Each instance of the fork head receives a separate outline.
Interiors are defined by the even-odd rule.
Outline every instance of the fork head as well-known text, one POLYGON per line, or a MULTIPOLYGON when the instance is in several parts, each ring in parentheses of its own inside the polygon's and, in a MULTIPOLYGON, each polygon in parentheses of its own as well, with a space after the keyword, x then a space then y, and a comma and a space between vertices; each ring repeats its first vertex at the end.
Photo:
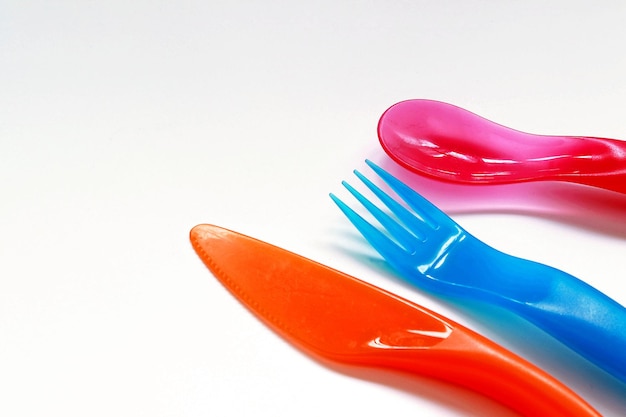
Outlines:
POLYGON ((448 216, 426 199, 389 173, 368 160, 366 162, 372 169, 400 198, 406 206, 392 197, 355 169, 355 174, 387 208, 388 212, 380 208, 344 180, 343 184, 353 196, 365 207, 387 232, 386 234, 373 225, 333 194, 330 194, 331 198, 366 239, 392 266, 409 279, 424 277, 430 279, 425 281, 440 280, 445 273, 443 267, 450 252, 459 242, 472 237, 448 216))

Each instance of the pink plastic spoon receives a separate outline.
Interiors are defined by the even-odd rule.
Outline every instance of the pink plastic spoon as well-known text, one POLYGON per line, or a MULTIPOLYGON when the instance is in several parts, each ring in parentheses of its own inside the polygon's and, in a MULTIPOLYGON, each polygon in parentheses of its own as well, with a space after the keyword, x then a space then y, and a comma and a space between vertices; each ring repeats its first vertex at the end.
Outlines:
POLYGON ((378 135, 385 152, 398 163, 412 171, 449 181, 476 184, 500 184, 527 181, 548 180, 573 182, 606 189, 626 194, 626 142, 621 140, 591 137, 538 135, 522 132, 500 125, 454 105, 436 101, 415 99, 401 102, 389 108, 381 117, 378 127, 378 135))

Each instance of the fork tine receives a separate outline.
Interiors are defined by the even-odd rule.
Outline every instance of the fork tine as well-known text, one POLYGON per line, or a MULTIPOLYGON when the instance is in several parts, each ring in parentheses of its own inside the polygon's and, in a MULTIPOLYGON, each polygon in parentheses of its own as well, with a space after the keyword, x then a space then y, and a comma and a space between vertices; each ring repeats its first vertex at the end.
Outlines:
MULTIPOLYGON (((432 230, 432 227, 423 219, 416 216, 377 186, 357 170, 355 170, 354 173, 401 221, 418 237, 424 240, 432 230)), ((388 220, 395 223, 392 219, 388 220)))
POLYGON ((410 232, 393 219, 365 197, 344 180, 342 184, 380 223, 407 251, 412 252, 416 250, 419 242, 415 235, 410 232))
POLYGON ((368 222, 332 193, 330 193, 330 197, 337 205, 350 221, 365 238, 386 260, 392 264, 402 264, 407 262, 406 257, 409 256, 407 252, 397 244, 368 222))
POLYGON ((420 216, 429 224, 435 228, 441 223, 454 222, 452 219, 425 198, 405 184, 380 167, 367 159, 365 162, 420 216))

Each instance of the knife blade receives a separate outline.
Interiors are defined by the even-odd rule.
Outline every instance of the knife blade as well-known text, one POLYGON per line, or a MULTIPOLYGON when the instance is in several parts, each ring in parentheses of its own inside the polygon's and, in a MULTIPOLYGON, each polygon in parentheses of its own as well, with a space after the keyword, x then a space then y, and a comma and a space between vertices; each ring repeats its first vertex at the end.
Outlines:
POLYGON ((242 303, 271 328, 287 340, 310 354, 350 365, 388 368, 422 375, 465 387, 501 403, 525 416, 601 416, 587 402, 559 381, 534 365, 475 332, 436 313, 391 293, 329 267, 265 242, 215 225, 201 224, 190 230, 190 240, 196 252, 215 277, 242 303))

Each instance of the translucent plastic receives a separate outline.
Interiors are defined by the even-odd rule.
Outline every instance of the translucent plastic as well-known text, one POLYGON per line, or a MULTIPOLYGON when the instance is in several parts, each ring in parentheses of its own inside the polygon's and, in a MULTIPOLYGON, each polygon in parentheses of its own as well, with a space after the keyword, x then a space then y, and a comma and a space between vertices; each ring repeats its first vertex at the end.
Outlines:
POLYGON ((191 230, 190 237, 193 246, 200 257, 217 278, 245 305, 272 328, 288 340, 312 354, 347 364, 397 369, 435 378, 468 388, 500 402, 526 416, 600 416, 593 408, 567 387, 537 367, 472 331, 444 317, 390 293, 335 270, 264 242, 212 225, 198 225, 191 230))
POLYGON ((608 296, 580 280, 558 269, 503 253, 489 246, 468 233, 444 213, 409 187, 376 165, 368 161, 370 166, 402 199, 411 208, 411 212, 357 171, 359 177, 398 219, 400 223, 381 210, 348 184, 344 184, 387 230, 395 241, 389 238, 335 196, 331 196, 350 220, 379 253, 409 282, 437 293, 485 302, 503 307, 524 318, 621 380, 626 381, 626 309, 608 296))
POLYGON ((398 103, 391 107, 381 116, 378 127, 378 135, 383 148, 395 161, 412 171, 436 177, 443 180, 476 184, 496 184, 540 180, 563 180, 598 187, 626 194, 626 142, 620 140, 591 137, 537 135, 519 131, 497 124, 468 111, 450 104, 428 100, 409 100, 398 103))

